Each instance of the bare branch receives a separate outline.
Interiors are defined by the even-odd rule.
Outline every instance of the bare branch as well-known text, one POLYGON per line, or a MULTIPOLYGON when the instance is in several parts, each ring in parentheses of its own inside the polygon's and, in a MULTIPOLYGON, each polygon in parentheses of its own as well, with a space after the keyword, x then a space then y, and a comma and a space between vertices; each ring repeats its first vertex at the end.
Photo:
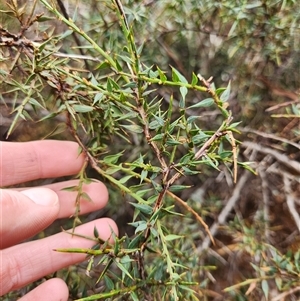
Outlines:
MULTIPOLYGON (((217 221, 213 224, 209 230, 210 233, 213 237, 217 234, 219 226, 222 224, 224 224, 228 216, 235 205, 239 199, 241 192, 243 188, 247 182, 251 174, 250 172, 246 171, 244 171, 244 172, 237 183, 231 197, 230 197, 225 206, 219 215, 217 221)), ((201 245, 197 249, 198 252, 201 253, 209 247, 210 245, 211 240, 209 236, 206 236, 201 245)), ((255 152, 251 155, 252 159, 251 158, 252 161, 255 156, 255 152)))
POLYGON ((284 188, 286 196, 287 205, 290 212, 294 220, 299 232, 300 232, 300 217, 295 206, 295 200, 292 193, 291 185, 291 181, 286 175, 286 173, 283 173, 284 188))
POLYGON ((248 141, 242 142, 242 146, 250 148, 259 152, 267 155, 268 154, 275 158, 275 159, 286 167, 294 172, 298 175, 300 175, 300 163, 296 161, 291 159, 287 156, 280 153, 270 148, 262 146, 256 143, 248 141))
POLYGON ((249 128, 245 127, 246 128, 238 128, 239 130, 243 132, 247 132, 255 134, 261 136, 265 138, 274 140, 278 141, 291 145, 300 150, 300 144, 298 144, 294 142, 284 138, 280 137, 276 135, 263 132, 249 128))

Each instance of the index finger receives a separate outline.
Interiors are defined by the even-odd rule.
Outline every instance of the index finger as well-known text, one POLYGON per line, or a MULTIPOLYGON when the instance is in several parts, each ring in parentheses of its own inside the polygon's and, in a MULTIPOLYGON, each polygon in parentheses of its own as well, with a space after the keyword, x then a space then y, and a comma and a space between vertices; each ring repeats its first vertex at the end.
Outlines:
POLYGON ((77 143, 68 141, 42 140, 44 141, 18 142, 0 142, 0 186, 6 186, 20 183, 37 179, 57 177, 72 175, 78 173, 83 165, 84 161, 84 156, 78 154, 79 147, 77 143))

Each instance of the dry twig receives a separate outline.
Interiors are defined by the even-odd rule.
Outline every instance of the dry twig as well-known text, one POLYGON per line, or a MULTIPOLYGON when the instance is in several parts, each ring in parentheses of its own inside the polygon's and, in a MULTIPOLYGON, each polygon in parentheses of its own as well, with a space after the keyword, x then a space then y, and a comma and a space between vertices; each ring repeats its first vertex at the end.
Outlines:
MULTIPOLYGON (((241 192, 248 180, 250 176, 250 172, 246 171, 244 171, 244 172, 237 183, 231 197, 230 197, 222 211, 220 213, 217 220, 211 227, 209 231, 213 237, 217 234, 219 226, 225 223, 226 220, 231 211, 239 199, 241 192)), ((201 253, 209 247, 211 241, 209 236, 206 236, 201 245, 197 249, 198 252, 201 253)), ((255 150, 250 157, 251 162, 254 158, 256 154, 255 150)))
POLYGON ((297 227, 299 232, 300 232, 300 217, 298 213, 297 212, 295 205, 295 200, 292 193, 291 184, 291 180, 287 177, 286 173, 283 173, 284 191, 285 191, 287 204, 289 211, 293 218, 297 227))
POLYGON ((237 128, 242 132, 247 132, 255 134, 265 138, 274 140, 278 141, 291 145, 300 150, 300 144, 294 142, 284 138, 280 137, 276 135, 271 134, 263 132, 249 128, 245 127, 246 128, 239 128, 241 127, 237 128))
POLYGON ((248 141, 244 141, 241 145, 245 147, 250 148, 264 154, 268 155, 268 154, 275 158, 278 162, 282 164, 286 167, 294 172, 298 175, 300 175, 300 162, 291 159, 287 156, 276 151, 270 148, 262 146, 256 143, 248 141))
POLYGON ((269 224, 269 206, 270 202, 268 190, 268 178, 266 172, 266 165, 270 159, 271 155, 267 155, 261 162, 257 168, 259 176, 260 176, 261 180, 262 197, 263 203, 263 216, 265 228, 265 237, 268 242, 269 239, 269 228, 268 230, 269 224))

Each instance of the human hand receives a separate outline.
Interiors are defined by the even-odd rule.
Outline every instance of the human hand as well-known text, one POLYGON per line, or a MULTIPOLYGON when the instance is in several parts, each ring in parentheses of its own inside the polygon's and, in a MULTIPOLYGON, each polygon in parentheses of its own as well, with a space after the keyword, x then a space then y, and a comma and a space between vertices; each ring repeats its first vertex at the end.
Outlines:
MULTIPOLYGON (((0 296, 24 286, 46 275, 65 267, 85 260, 86 254, 69 254, 56 252, 52 249, 61 248, 72 248, 76 247, 89 248, 94 244, 92 241, 65 233, 60 233, 39 240, 19 243, 35 235, 51 224, 55 219, 72 216, 75 210, 75 204, 76 192, 63 191, 62 188, 73 186, 77 184, 77 179, 34 188, 10 189, 0 189, 0 296)), ((78 156, 78 145, 73 142, 48 140, 20 143, 0 142, 0 187, 17 184, 36 179, 45 178, 55 178, 75 174, 79 172, 84 163, 84 155, 78 156)), ((60 279, 56 278, 45 282, 20 299, 20 301, 37 300, 50 301, 58 300, 63 301, 68 299, 68 290, 66 284, 60 279)), ((108 193, 106 187, 100 182, 93 182, 85 186, 83 190, 89 195, 93 202, 82 200, 80 209, 82 214, 101 209, 108 202, 108 193)), ((117 225, 110 219, 102 218, 77 227, 75 233, 87 236, 92 236, 94 226, 98 230, 100 238, 104 240, 111 239, 111 232, 118 233, 117 225)))

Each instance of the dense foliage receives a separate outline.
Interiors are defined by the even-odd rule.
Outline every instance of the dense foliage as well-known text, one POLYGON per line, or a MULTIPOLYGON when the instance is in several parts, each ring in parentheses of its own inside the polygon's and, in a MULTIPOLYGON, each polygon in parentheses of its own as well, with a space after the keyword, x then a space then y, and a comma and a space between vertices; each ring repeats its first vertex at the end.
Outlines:
MULTIPOLYGON (((297 300, 299 296, 299 243, 300 219, 297 209, 300 192, 299 119, 299 26, 300 12, 296 1, 211 1, 93 0, 88 3, 72 1, 66 7, 62 1, 10 1, 1 5, 0 50, 0 70, 3 125, 1 129, 2 139, 19 140, 52 138, 76 140, 89 160, 79 175, 82 184, 92 178, 100 178, 110 189, 110 205, 105 213, 116 219, 122 232, 114 245, 101 241, 95 228, 93 236, 96 246, 92 250, 76 249, 59 251, 87 253, 90 260, 85 267, 88 278, 78 266, 58 272, 69 284, 71 298, 78 300, 268 300, 297 300), (36 130, 36 136, 20 130, 20 120, 36 130)), ((80 203, 75 201, 73 227, 79 222, 80 203)), ((11 300, 19 295, 15 292, 0 299, 11 300)), ((81 193, 81 186, 69 188, 81 193)), ((65 228, 70 221, 62 221, 65 228)), ((80 218, 87 221, 91 216, 80 218)))

